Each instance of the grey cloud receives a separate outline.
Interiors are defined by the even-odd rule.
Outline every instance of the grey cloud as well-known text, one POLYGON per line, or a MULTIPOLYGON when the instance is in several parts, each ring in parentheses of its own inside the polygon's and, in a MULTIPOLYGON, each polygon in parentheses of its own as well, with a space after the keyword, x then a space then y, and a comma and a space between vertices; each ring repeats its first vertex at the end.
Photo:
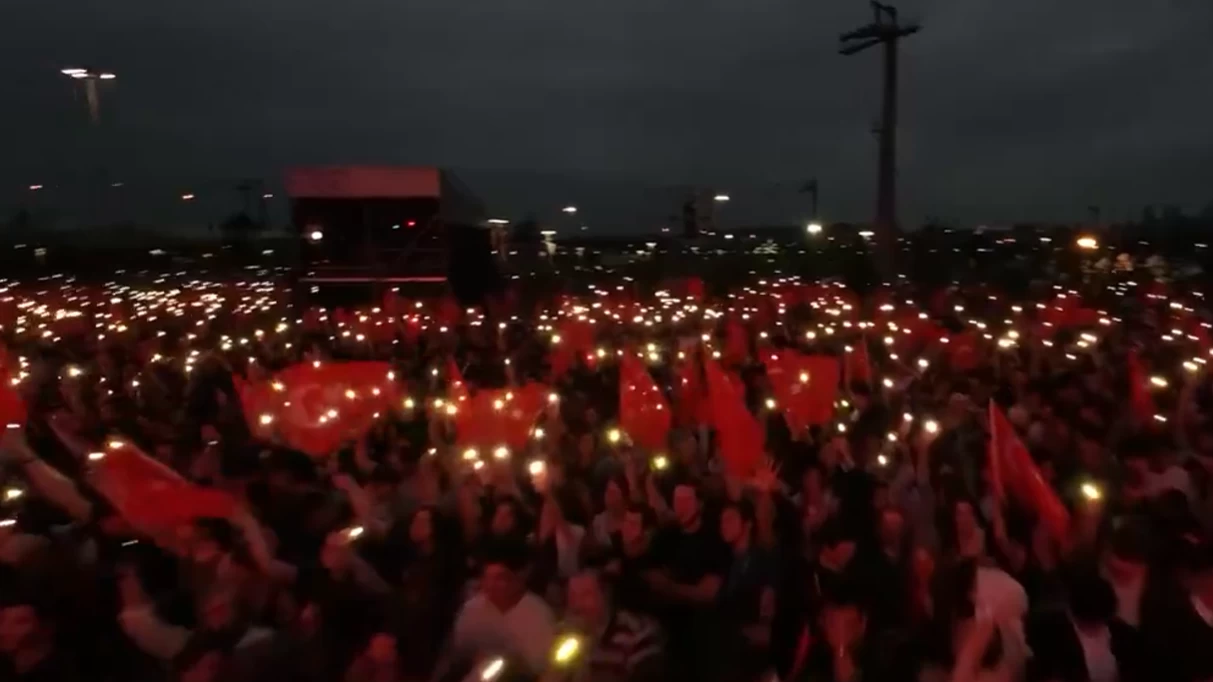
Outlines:
MULTIPOLYGON (((7 46, 0 72, 19 105, 0 109, 0 130, 15 131, 0 176, 4 188, 70 171, 85 138, 81 105, 54 70, 69 63, 98 64, 121 73, 105 104, 111 121, 102 145, 118 173, 188 178, 277 174, 285 164, 317 162, 425 163, 460 167, 487 184, 481 189, 510 212, 563 203, 569 193, 613 207, 612 227, 664 213, 671 185, 702 183, 749 188, 756 198, 818 174, 830 215, 861 220, 870 212, 876 146, 868 130, 877 113, 879 59, 872 53, 845 59, 835 54, 837 34, 869 19, 867 4, 856 0, 617 0, 607 3, 584 0, 346 0, 219 0, 212 2, 21 0, 6 6, 0 41, 7 46), (524 192, 528 178, 542 186, 524 192), (568 187, 550 180, 564 174, 568 187)), ((1069 217, 1091 202, 1126 212, 1153 200, 1197 204, 1213 197, 1207 182, 1212 155, 1213 4, 1199 0, 904 0, 903 15, 923 20, 926 29, 904 46, 903 194, 907 223, 930 213, 974 220, 1069 217)), ((793 199, 765 212, 761 219, 800 219, 802 208, 793 199)))

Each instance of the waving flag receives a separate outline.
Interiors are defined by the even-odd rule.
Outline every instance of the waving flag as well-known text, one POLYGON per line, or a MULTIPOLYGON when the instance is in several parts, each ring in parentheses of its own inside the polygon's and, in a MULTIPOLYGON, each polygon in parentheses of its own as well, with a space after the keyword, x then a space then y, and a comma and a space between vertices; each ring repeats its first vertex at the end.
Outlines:
POLYGON ((788 348, 781 351, 764 352, 762 358, 770 384, 790 430, 794 434, 802 433, 811 426, 828 422, 832 419, 837 395, 840 371, 838 358, 826 356, 806 356, 788 348))
POLYGON ((873 374, 867 344, 867 335, 861 335, 855 346, 848 349, 843 355, 843 370, 848 387, 856 383, 871 384, 873 374))
POLYGON ((763 428, 745 406, 744 397, 714 359, 705 359, 704 365, 713 424, 718 435, 719 451, 727 472, 741 478, 750 477, 763 456, 765 436, 763 428))
POLYGON ((970 331, 950 337, 946 346, 946 356, 952 369, 959 371, 970 371, 978 367, 980 363, 979 342, 976 332, 970 331))
POLYGON ((671 422, 671 412, 664 396, 644 365, 630 353, 625 353, 621 360, 619 374, 619 418, 621 427, 635 443, 651 450, 658 450, 665 447, 671 422))
POLYGON ((673 390, 676 421, 682 427, 695 427, 711 423, 711 408, 701 370, 698 351, 690 351, 690 358, 680 366, 675 377, 673 390))
POLYGON ((730 319, 726 323, 724 329, 724 340, 723 357, 726 363, 730 365, 742 364, 748 359, 750 352, 750 342, 748 332, 744 326, 738 322, 730 319))
POLYGON ((474 448, 481 451, 492 451, 502 446, 518 451, 526 446, 536 420, 548 402, 549 389, 541 384, 532 382, 518 388, 483 389, 459 403, 455 421, 458 446, 465 448, 474 448))
POLYGON ((389 364, 381 362, 312 362, 296 364, 280 372, 266 385, 238 387, 247 420, 255 417, 256 423, 250 425, 255 431, 270 422, 275 425, 288 446, 315 457, 331 455, 346 439, 362 437, 376 418, 394 406, 397 399, 397 390, 389 364))
POLYGON ((1053 489, 1044 479, 1039 469, 1026 448, 1001 410, 992 400, 989 405, 989 421, 990 435, 988 451, 992 487, 996 497, 1002 502, 1009 491, 1023 504, 1034 511, 1053 536, 1059 540, 1065 537, 1069 527, 1069 514, 1053 489))
POLYGON ((91 468, 90 479, 93 484, 131 526, 143 532, 152 532, 164 530, 205 517, 228 518, 237 510, 236 500, 224 491, 199 486, 185 480, 173 470, 142 452, 139 448, 129 442, 114 440, 109 442, 104 450, 90 456, 91 468))
MULTIPOLYGON (((9 424, 24 425, 27 415, 25 401, 13 385, 11 376, 7 367, 0 365, 0 429, 9 424)), ((4 359, 2 352, 4 347, 0 346, 0 360, 4 359)))

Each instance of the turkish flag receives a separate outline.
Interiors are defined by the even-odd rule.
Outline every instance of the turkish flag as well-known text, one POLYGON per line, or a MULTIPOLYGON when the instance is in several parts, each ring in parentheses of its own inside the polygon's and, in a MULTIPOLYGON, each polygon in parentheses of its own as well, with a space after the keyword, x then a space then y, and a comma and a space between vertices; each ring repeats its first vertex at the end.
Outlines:
POLYGON ((516 389, 508 388, 480 390, 470 397, 458 402, 458 411, 455 418, 456 440, 460 447, 473 447, 487 451, 504 445, 515 451, 525 448, 530 437, 534 423, 546 405, 550 391, 544 385, 532 382, 516 389))
POLYGON ((315 457, 331 455, 346 439, 362 437, 379 415, 393 407, 397 398, 397 389, 388 363, 379 362, 314 362, 296 364, 278 373, 270 383, 271 414, 285 441, 290 447, 315 457))
POLYGON ((946 345, 946 355, 952 369, 959 371, 969 371, 977 368, 980 363, 980 356, 978 348, 978 338, 976 332, 969 331, 951 337, 946 345))
POLYGON ((649 450, 659 450, 665 447, 671 423, 671 412, 663 394, 646 368, 631 352, 624 354, 621 360, 619 374, 619 424, 632 441, 649 450))
POLYGON ((457 302, 454 298, 448 295, 438 301, 434 314, 434 320, 438 325, 450 328, 456 325, 461 317, 462 311, 457 302))
POLYGON ((764 455, 765 434, 761 425, 746 408, 743 394, 739 392, 715 360, 705 358, 704 365, 713 424, 718 436, 719 452, 728 473, 739 478, 749 478, 764 455))
POLYGON ((1098 325, 1100 319, 1104 316, 1099 311, 1089 308, 1083 307, 1080 298, 1073 296, 1066 296, 1062 295, 1053 300, 1039 315, 1038 334, 1043 338, 1049 338, 1058 330, 1075 327, 1089 327, 1098 325))
POLYGON ((90 481, 131 526, 144 532, 153 532, 166 529, 207 517, 228 518, 237 510, 236 500, 224 491, 195 485, 184 479, 175 471, 147 455, 129 441, 110 441, 97 459, 90 457, 91 467, 90 481))
POLYGON ((689 299, 695 301, 700 301, 704 298, 705 292, 704 281, 698 277, 688 277, 683 280, 682 288, 684 296, 689 299))
POLYGON ((0 365, 0 426, 12 424, 24 425, 27 417, 27 408, 24 400, 12 383, 12 379, 6 367, 0 365))
POLYGON ((470 391, 464 379, 460 370, 453 357, 448 357, 446 369, 447 387, 447 399, 459 407, 470 399, 470 391))
POLYGON ((988 451, 992 488, 1000 503, 1008 491, 1034 512, 1058 541, 1065 538, 1069 525, 1069 514, 1053 489, 1044 479, 1028 451, 1001 410, 992 400, 989 405, 989 421, 990 435, 988 451))
POLYGON ((774 352, 764 353, 762 358, 766 369, 766 374, 789 429, 794 434, 804 433, 810 426, 830 422, 834 413, 834 404, 837 398, 840 369, 838 359, 830 356, 806 356, 789 349, 774 352))
POLYGON ((697 351, 691 351, 692 358, 680 366, 675 377, 674 395, 677 424, 684 427, 693 427, 711 423, 711 408, 701 370, 697 351))
POLYGON ((855 383, 872 383, 872 370, 870 358, 867 346, 867 339, 866 334, 860 336, 856 345, 844 353, 844 365, 843 369, 847 385, 849 386, 855 383))
POLYGON ((592 364, 595 335, 594 325, 583 319, 568 319, 561 323, 553 339, 553 343, 549 356, 549 363, 553 380, 564 376, 573 366, 580 355, 588 364, 592 364))
POLYGON ((728 320, 725 325, 725 334, 723 356, 726 363, 731 364, 743 364, 749 356, 750 352, 749 336, 746 328, 735 320, 728 320))

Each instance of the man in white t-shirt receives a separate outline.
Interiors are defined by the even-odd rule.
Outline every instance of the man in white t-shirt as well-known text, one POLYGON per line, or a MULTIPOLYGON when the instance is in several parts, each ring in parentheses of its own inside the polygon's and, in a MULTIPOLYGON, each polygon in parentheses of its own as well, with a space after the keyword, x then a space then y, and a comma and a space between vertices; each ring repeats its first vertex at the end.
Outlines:
POLYGON ((524 564, 523 558, 509 554, 490 558, 484 564, 479 591, 464 604, 455 621, 449 645, 448 664, 500 656, 537 674, 545 669, 555 635, 555 619, 551 610, 541 598, 527 591, 521 574, 524 564))

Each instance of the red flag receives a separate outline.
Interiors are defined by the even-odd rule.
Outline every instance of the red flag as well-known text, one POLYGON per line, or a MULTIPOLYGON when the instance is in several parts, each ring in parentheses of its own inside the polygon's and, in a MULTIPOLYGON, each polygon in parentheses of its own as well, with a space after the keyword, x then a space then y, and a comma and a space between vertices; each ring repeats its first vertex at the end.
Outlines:
POLYGON ((681 365, 675 378, 674 394, 677 423, 684 427, 693 427, 711 423, 711 408, 701 371, 697 352, 692 352, 692 358, 681 365))
POLYGON ((471 397, 459 403, 455 421, 458 445, 479 449, 483 452, 493 451, 502 446, 518 451, 525 447, 531 434, 532 426, 547 403, 549 391, 546 386, 533 382, 517 389, 508 388, 481 390, 471 397))
POLYGON ((633 441, 643 447, 652 450, 662 449, 666 444, 671 421, 671 413, 664 396, 643 364, 630 353, 624 353, 620 364, 619 387, 619 403, 620 425, 633 441))
POLYGON ((549 362, 553 379, 558 379, 570 370, 578 357, 582 358, 589 364, 593 361, 594 327, 588 321, 580 319, 570 319, 564 321, 559 327, 557 332, 552 338, 552 346, 549 357, 549 362))
POLYGON ((781 352, 764 353, 763 358, 768 379, 791 432, 795 434, 803 432, 813 425, 826 423, 832 419, 837 395, 840 371, 838 358, 826 356, 804 356, 790 349, 785 349, 781 352))
POLYGON ((10 424, 24 425, 27 417, 27 411, 24 399, 13 385, 11 376, 7 367, 0 365, 0 427, 10 424))
POLYGON ((315 362, 296 364, 280 372, 270 384, 273 395, 279 396, 272 415, 287 445, 315 457, 328 456, 347 439, 361 437, 370 427, 377 416, 394 406, 397 392, 390 364, 379 362, 315 362))
POLYGON ((456 404, 457 407, 466 402, 470 397, 470 391, 464 379, 460 370, 453 357, 448 357, 446 371, 448 400, 456 404))
POLYGON ((959 371, 969 371, 977 368, 980 363, 980 356, 978 348, 978 338, 976 332, 970 331, 950 337, 946 346, 946 356, 952 369, 959 371))
POLYGON ((145 532, 168 529, 204 517, 229 518, 236 510, 236 500, 225 492, 192 484, 168 467, 145 454, 134 445, 124 441, 115 440, 108 443, 105 450, 90 456, 93 484, 132 526, 145 532))
POLYGON ((860 336, 857 344, 849 350, 844 353, 844 365, 843 369, 846 383, 849 386, 855 383, 872 383, 872 369, 867 344, 867 338, 865 334, 860 336))
POLYGON ((745 478, 750 476, 763 456, 765 435, 763 428, 746 408, 743 395, 739 394, 718 363, 711 359, 705 359, 704 364, 713 423, 718 435, 719 451, 727 472, 734 476, 745 478))
POLYGON ((748 333, 744 326, 734 320, 728 320, 725 325, 725 334, 723 354, 724 359, 727 364, 743 364, 750 355, 748 333))
POLYGON ((696 301, 700 301, 704 298, 705 288, 703 280, 698 277, 688 277, 683 280, 684 294, 686 298, 696 301))
POLYGON ((461 317, 462 311, 457 302, 453 297, 448 295, 439 300, 434 311, 434 320, 439 326, 449 328, 455 326, 461 317))
POLYGON ((1069 525, 1069 514, 1054 491, 1044 479, 1028 451, 996 404, 992 400, 989 405, 989 419, 990 437, 988 451, 992 487, 999 500, 1004 500, 1007 490, 1016 496, 1022 503, 1035 511, 1041 521, 1058 540, 1065 538, 1069 525))

